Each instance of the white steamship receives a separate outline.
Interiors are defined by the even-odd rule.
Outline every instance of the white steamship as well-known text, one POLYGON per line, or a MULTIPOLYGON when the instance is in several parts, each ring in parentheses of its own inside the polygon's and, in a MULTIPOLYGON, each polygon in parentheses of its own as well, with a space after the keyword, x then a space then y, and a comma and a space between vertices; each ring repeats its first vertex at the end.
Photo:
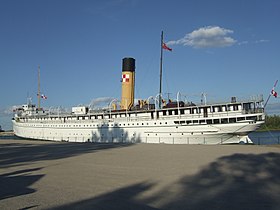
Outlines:
POLYGON ((105 110, 91 110, 85 106, 73 107, 71 113, 55 114, 31 104, 24 105, 18 109, 13 119, 13 127, 15 135, 20 137, 27 138, 56 141, 79 142, 118 143, 156 143, 179 144, 219 144, 238 143, 242 142, 247 143, 252 143, 248 136, 249 133, 255 130, 263 123, 265 118, 264 111, 263 100, 238 101, 234 97, 229 103, 207 104, 196 105, 192 103, 186 103, 179 100, 167 103, 164 103, 160 95, 152 102, 139 100, 138 104, 134 105, 135 65, 135 59, 131 58, 124 58, 122 68, 122 95, 119 107, 115 99, 110 104, 109 108, 105 110))

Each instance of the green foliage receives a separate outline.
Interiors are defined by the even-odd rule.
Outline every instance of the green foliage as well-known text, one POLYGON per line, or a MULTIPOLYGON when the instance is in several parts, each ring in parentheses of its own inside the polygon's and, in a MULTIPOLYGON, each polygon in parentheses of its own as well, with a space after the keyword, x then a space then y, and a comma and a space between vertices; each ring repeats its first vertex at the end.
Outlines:
POLYGON ((265 124, 264 124, 260 127, 259 131, 274 130, 280 130, 280 116, 278 115, 269 116, 267 115, 265 120, 265 124))

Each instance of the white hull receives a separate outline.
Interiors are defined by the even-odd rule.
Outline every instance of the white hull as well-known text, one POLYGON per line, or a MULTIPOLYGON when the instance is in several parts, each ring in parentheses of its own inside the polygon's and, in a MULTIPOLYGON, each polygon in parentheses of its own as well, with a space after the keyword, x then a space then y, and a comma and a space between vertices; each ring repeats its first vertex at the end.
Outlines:
MULTIPOLYGON (((193 124, 191 125, 175 123, 174 119, 164 120, 128 121, 129 119, 125 121, 117 122, 111 119, 109 120, 100 120, 98 121, 86 120, 67 122, 60 120, 62 122, 35 120, 30 120, 26 122, 17 121, 13 120, 14 134, 20 137, 26 138, 47 140, 56 141, 79 142, 129 143, 156 143, 179 144, 218 144, 239 143, 242 141, 245 143, 251 143, 250 139, 247 137, 248 133, 257 129, 264 121, 249 121, 221 124, 193 124)), ((263 113, 258 114, 261 118, 263 113)), ((181 121, 185 119, 180 116, 181 121)))

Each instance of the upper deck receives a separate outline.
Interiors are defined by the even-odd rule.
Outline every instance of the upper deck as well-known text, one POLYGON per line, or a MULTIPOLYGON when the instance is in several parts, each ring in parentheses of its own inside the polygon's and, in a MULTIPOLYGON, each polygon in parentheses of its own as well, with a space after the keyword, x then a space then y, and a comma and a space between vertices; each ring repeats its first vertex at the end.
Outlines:
POLYGON ((54 113, 49 111, 37 110, 33 110, 34 114, 25 114, 24 112, 17 114, 16 120, 20 122, 29 122, 52 123, 74 123, 85 122, 85 121, 98 123, 103 122, 103 123, 116 122, 124 122, 128 121, 132 122, 158 120, 173 120, 175 124, 180 124, 205 123, 209 124, 234 122, 246 120, 265 120, 261 117, 264 112, 262 101, 249 101, 247 102, 223 103, 208 105, 194 105, 180 106, 179 102, 177 107, 158 109, 146 109, 124 110, 113 110, 109 109, 103 110, 88 110, 82 113, 54 113), (258 113, 260 117, 256 117, 258 113))

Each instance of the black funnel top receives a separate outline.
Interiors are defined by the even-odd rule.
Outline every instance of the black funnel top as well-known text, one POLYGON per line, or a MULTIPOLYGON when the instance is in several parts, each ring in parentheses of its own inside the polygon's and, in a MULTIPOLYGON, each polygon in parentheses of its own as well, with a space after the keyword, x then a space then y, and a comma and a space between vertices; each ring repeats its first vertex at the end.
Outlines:
POLYGON ((126 57, 128 58, 123 58, 122 69, 122 71, 127 71, 134 72, 135 70, 135 60, 136 59, 132 58, 126 57))

